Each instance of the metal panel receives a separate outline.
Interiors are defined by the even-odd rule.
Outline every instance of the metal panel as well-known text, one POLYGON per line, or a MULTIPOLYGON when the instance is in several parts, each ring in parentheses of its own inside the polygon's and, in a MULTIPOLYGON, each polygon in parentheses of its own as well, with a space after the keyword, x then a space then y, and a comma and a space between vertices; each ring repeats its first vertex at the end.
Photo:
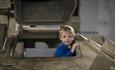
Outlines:
POLYGON ((9 0, 0 0, 0 9, 6 9, 10 7, 11 1, 9 0))
POLYGON ((75 11, 76 4, 76 0, 17 0, 19 1, 15 0, 14 0, 15 12, 15 16, 18 23, 20 24, 29 25, 27 24, 32 25, 46 24, 44 25, 49 24, 47 25, 52 24, 60 24, 68 20, 73 13, 73 11, 75 11))
POLYGON ((28 48, 26 49, 25 50, 25 57, 54 57, 55 49, 53 48, 54 49, 49 48, 51 49, 40 49, 32 48, 28 48))

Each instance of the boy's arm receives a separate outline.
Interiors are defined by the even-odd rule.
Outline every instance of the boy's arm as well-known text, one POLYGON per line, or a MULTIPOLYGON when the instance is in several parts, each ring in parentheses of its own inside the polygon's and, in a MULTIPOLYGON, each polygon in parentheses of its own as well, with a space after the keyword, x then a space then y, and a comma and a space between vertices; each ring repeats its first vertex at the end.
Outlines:
POLYGON ((79 42, 77 42, 73 44, 71 51, 74 52, 75 51, 77 55, 75 56, 81 57, 82 55, 80 46, 79 42))
POLYGON ((78 42, 77 42, 73 44, 71 51, 72 53, 80 46, 78 42))
POLYGON ((66 51, 68 52, 64 53, 65 51, 66 50, 62 48, 58 48, 56 51, 55 56, 58 57, 67 57, 72 56, 73 53, 70 51, 66 51))
POLYGON ((60 57, 63 56, 63 52, 62 49, 58 48, 57 47, 55 54, 56 57, 60 57))

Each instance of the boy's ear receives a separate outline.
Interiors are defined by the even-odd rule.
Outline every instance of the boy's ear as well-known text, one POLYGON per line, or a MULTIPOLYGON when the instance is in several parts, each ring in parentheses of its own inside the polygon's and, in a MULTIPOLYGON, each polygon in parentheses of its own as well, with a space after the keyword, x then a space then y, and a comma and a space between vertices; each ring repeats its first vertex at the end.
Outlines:
POLYGON ((61 40, 60 34, 59 36, 59 40, 61 40))

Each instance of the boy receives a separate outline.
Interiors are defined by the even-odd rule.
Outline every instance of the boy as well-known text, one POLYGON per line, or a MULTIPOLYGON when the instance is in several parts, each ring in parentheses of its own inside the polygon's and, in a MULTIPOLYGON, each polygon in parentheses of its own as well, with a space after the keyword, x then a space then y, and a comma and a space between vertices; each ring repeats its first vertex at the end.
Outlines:
POLYGON ((76 41, 75 43, 75 31, 74 30, 71 26, 67 25, 63 25, 65 26, 61 26, 59 32, 59 39, 63 42, 61 43, 60 43, 56 50, 55 55, 57 57, 67 57, 76 56, 76 51, 75 53, 76 49, 80 46, 79 45, 76 41))

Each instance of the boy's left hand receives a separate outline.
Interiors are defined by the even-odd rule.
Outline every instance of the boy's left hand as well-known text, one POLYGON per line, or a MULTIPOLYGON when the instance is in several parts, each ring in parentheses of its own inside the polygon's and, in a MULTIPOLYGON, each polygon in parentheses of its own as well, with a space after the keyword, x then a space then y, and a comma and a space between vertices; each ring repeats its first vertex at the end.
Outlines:
POLYGON ((71 51, 74 52, 79 46, 79 44, 77 42, 73 44, 71 51))

